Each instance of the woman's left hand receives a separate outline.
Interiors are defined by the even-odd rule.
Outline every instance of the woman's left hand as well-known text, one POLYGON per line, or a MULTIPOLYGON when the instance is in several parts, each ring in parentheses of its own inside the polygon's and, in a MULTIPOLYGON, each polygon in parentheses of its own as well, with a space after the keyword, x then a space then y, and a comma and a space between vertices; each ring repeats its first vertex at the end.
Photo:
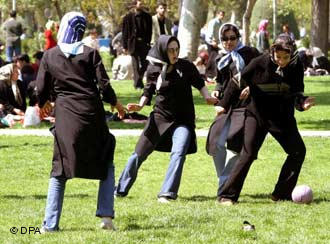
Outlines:
POLYGON ((315 105, 315 97, 312 97, 308 96, 304 101, 302 105, 303 109, 306 110, 310 109, 311 107, 315 105))
POLYGON ((213 97, 209 97, 205 98, 205 99, 208 105, 213 105, 219 102, 219 100, 217 98, 213 97))

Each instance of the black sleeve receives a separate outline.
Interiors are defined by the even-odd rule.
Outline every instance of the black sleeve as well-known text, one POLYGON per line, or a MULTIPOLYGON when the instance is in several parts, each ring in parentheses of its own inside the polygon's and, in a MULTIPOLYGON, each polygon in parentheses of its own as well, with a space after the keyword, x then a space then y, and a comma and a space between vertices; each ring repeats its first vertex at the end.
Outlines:
POLYGON ((128 18, 129 20, 129 15, 126 15, 123 20, 122 29, 122 43, 123 49, 127 49, 128 47, 128 43, 129 29, 128 18))
POLYGON ((144 96, 148 98, 148 101, 146 105, 150 105, 151 103, 152 98, 155 93, 156 89, 157 80, 161 72, 161 67, 156 65, 150 64, 149 64, 147 68, 146 76, 147 78, 147 82, 144 88, 143 95, 144 96))
POLYGON ((43 108, 44 105, 50 98, 52 84, 51 83, 53 80, 52 76, 48 70, 47 57, 48 57, 46 52, 43 58, 39 67, 39 68, 36 80, 36 85, 37 97, 39 102, 39 106, 43 108))
POLYGON ((146 16, 147 26, 146 41, 149 45, 150 44, 152 37, 152 19, 151 15, 147 13, 146 15, 147 17, 146 16))
POLYGON ((190 80, 192 86, 197 89, 200 90, 205 86, 205 82, 204 80, 198 71, 195 65, 189 62, 187 65, 187 69, 186 71, 190 73, 190 76, 189 80, 190 80))
POLYGON ((105 69, 100 56, 97 50, 94 50, 93 57, 94 69, 95 67, 96 80, 102 96, 102 100, 109 103, 114 106, 115 106, 117 102, 117 98, 115 92, 112 87, 110 83, 110 80, 105 69))

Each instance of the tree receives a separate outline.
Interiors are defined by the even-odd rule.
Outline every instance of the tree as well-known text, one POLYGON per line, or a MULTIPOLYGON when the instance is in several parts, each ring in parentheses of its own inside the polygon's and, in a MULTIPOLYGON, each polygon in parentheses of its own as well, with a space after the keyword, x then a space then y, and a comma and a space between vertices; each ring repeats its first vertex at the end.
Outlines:
POLYGON ((200 35, 200 30, 202 26, 202 20, 205 19, 203 15, 203 10, 201 14, 201 9, 208 9, 208 0, 183 0, 179 28, 178 38, 180 42, 180 57, 184 57, 190 60, 194 60, 196 56, 199 43, 200 35))
POLYGON ((329 20, 329 0, 313 0, 312 3, 312 14, 311 37, 311 42, 312 46, 315 46, 320 48, 327 57, 328 49, 328 42, 329 20))
POLYGON ((245 45, 249 45, 250 27, 250 22, 251 16, 253 9, 254 6, 257 0, 248 0, 245 12, 243 16, 243 36, 242 40, 245 45))

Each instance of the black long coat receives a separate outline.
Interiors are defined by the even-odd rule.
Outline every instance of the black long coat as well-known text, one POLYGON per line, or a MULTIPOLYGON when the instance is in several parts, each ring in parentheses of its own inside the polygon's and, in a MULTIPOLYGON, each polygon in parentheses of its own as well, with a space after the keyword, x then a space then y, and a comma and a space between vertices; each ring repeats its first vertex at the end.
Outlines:
MULTIPOLYGON (((204 87, 204 81, 201 77, 196 68, 191 62, 181 59, 179 59, 171 72, 166 74, 165 81, 163 81, 161 87, 157 93, 153 112, 150 115, 148 121, 136 146, 135 152, 140 156, 148 154, 154 149, 159 151, 170 152, 172 145, 172 132, 176 125, 186 125, 190 130, 192 134, 188 154, 195 153, 197 150, 195 129, 195 113, 191 85, 199 90, 204 87)), ((149 98, 149 102, 155 93, 157 79, 161 71, 161 66, 149 64, 147 71, 147 82, 143 95, 149 98)))
MULTIPOLYGON (((250 99, 240 100, 237 93, 235 98, 231 100, 230 108, 228 112, 217 117, 210 127, 207 139, 206 146, 206 151, 211 155, 215 155, 216 151, 216 144, 226 120, 229 118, 231 119, 231 123, 228 136, 227 143, 227 148, 234 151, 239 152, 241 148, 243 141, 243 129, 245 117, 245 106, 249 103, 250 99)), ((217 84, 215 90, 219 91, 222 95, 230 83, 232 78, 237 72, 235 64, 231 61, 229 64, 220 71, 217 72, 217 84)), ((260 54, 257 49, 246 46, 242 48, 237 52, 242 56, 246 66, 254 58, 260 54)), ((221 55, 217 58, 218 62, 222 57, 221 55)), ((222 105, 220 101, 218 105, 222 105)))
POLYGON ((127 50, 131 54, 142 51, 147 53, 149 49, 152 35, 152 18, 150 14, 146 12, 142 11, 139 14, 140 25, 141 26, 139 31, 137 22, 136 13, 132 11, 127 14, 123 19, 122 36, 122 42, 123 48, 127 50), (136 50, 138 39, 139 39, 141 43, 145 45, 139 45, 139 47, 146 50, 136 50))
MULTIPOLYGON (((305 98, 303 95, 304 89, 304 79, 303 66, 300 60, 297 56, 291 60, 289 64, 284 68, 278 71, 278 66, 272 61, 269 54, 264 54, 252 60, 248 66, 243 70, 241 78, 243 85, 244 83, 250 87, 251 101, 247 106, 247 114, 256 118, 260 126, 265 127, 271 130, 281 131, 292 123, 296 123, 294 116, 294 111, 295 105, 298 110, 303 110, 300 105, 305 98)), ((224 108, 228 109, 234 98, 239 91, 235 83, 231 82, 226 90, 224 98, 221 102, 221 104, 224 108)))
POLYGON ((54 145, 53 164, 51 176, 58 176, 63 175, 67 178, 71 178, 76 177, 94 179, 105 179, 107 175, 107 167, 111 161, 112 163, 115 144, 115 140, 114 136, 110 134, 105 121, 105 113, 100 95, 100 90, 103 96, 103 100, 115 105, 117 100, 116 96, 112 88, 98 52, 91 48, 84 46, 84 50, 82 54, 66 58, 58 46, 48 50, 44 54, 37 77, 37 88, 39 101, 39 105, 43 106, 50 96, 52 89, 56 96, 55 105, 55 116, 56 118, 55 127, 51 130, 54 136, 54 145))

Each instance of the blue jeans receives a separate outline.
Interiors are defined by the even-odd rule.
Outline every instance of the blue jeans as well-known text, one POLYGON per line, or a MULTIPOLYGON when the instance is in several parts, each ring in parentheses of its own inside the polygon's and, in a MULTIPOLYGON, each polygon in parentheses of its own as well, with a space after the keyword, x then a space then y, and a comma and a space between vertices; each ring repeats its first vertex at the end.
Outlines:
MULTIPOLYGON (((49 183, 49 187, 48 191, 46 208, 45 213, 45 217, 43 223, 43 227, 49 231, 55 231, 59 230, 59 223, 61 215, 64 197, 65 186, 67 179, 63 177, 51 177, 49 183)), ((115 182, 114 179, 114 167, 111 163, 108 169, 108 175, 106 179, 100 181, 99 186, 96 216, 101 217, 114 217, 114 199, 113 195, 115 182)))
POLYGON ((6 49, 6 56, 7 62, 12 62, 13 60, 14 52, 16 57, 17 56, 21 54, 21 50, 20 46, 7 46, 6 49))
POLYGON ((216 154, 217 155, 213 156, 214 163, 219 181, 219 188, 221 188, 226 182, 239 156, 237 153, 227 149, 225 145, 226 145, 226 143, 230 127, 231 122, 230 118, 228 118, 225 123, 223 128, 218 139, 216 146, 216 154))
MULTIPOLYGON (((186 126, 178 126, 174 131, 172 137, 172 144, 170 160, 169 166, 166 175, 160 192, 157 197, 165 196, 172 199, 176 199, 181 180, 182 172, 186 154, 190 144, 191 134, 189 130, 186 126)), ((120 177, 116 191, 116 195, 122 196, 126 196, 135 181, 137 176, 138 170, 141 165, 146 159, 148 155, 139 156, 134 152, 128 160, 125 168, 120 177)))

